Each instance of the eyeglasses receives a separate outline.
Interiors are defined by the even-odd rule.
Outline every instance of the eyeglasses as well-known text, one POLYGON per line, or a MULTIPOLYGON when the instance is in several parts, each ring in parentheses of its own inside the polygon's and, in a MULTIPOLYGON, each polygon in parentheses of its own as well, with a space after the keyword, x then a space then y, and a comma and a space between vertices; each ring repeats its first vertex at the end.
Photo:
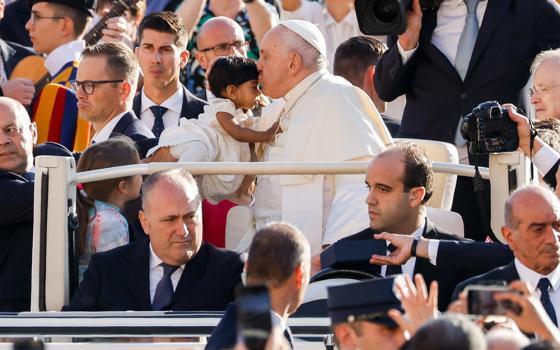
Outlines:
POLYGON ((66 18, 63 16, 43 16, 34 11, 32 11, 30 17, 30 21, 35 23, 37 21, 43 19, 47 19, 58 20, 66 18))
POLYGON ((230 52, 230 48, 234 46, 237 50, 241 50, 244 47, 248 45, 248 41, 242 41, 238 40, 230 43, 224 43, 218 44, 212 47, 203 49, 199 49, 200 52, 206 52, 212 50, 216 56, 222 56, 226 55, 230 52))
POLYGON ((528 92, 530 97, 532 98, 535 94, 540 93, 545 93, 556 87, 559 87, 560 85, 560 84, 555 84, 551 85, 545 85, 540 88, 534 88, 536 87, 529 88, 528 92))
POLYGON ((116 83, 121 83, 125 81, 125 80, 120 79, 122 80, 92 80, 80 81, 74 80, 70 81, 72 88, 76 93, 79 88, 81 88, 83 92, 87 95, 91 95, 94 91, 96 86, 101 84, 116 83))

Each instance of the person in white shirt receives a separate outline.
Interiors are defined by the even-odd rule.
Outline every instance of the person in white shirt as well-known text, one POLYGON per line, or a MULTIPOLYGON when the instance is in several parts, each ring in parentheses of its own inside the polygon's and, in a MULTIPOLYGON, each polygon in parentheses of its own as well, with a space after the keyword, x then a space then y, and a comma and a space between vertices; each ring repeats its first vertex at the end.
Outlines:
POLYGON ((180 118, 195 119, 203 112, 205 102, 191 94, 179 81, 180 71, 186 65, 189 55, 186 46, 188 39, 188 34, 181 18, 171 11, 153 13, 145 17, 139 25, 139 46, 135 50, 144 80, 142 92, 134 98, 133 105, 134 112, 158 138, 165 128, 172 126, 178 126, 180 118))
POLYGON ((152 133, 143 123, 139 121, 131 110, 133 97, 136 90, 139 68, 136 58, 131 50, 124 44, 119 42, 115 43, 105 42, 88 47, 83 51, 76 78, 72 83, 78 99, 78 109, 81 117, 91 123, 95 132, 92 143, 104 141, 114 135, 119 134, 127 136, 136 141, 155 137, 152 133))
MULTIPOLYGON (((264 160, 269 162, 318 161, 346 161, 367 159, 381 151, 387 143, 392 141, 371 99, 362 91, 341 78, 332 76, 326 69, 326 45, 322 35, 316 26, 307 21, 292 20, 283 22, 265 35, 261 47, 261 55, 257 65, 260 72, 259 80, 264 94, 277 100, 263 111, 259 127, 264 131, 278 120, 284 133, 276 135, 273 141, 264 147, 264 160)), ((254 211, 258 229, 267 222, 282 220, 296 225, 309 239, 313 255, 319 253, 323 244, 329 244, 344 236, 357 232, 369 225, 364 201, 366 193, 361 176, 351 175, 324 176, 320 175, 294 175, 290 176, 260 176, 256 187, 254 211)))

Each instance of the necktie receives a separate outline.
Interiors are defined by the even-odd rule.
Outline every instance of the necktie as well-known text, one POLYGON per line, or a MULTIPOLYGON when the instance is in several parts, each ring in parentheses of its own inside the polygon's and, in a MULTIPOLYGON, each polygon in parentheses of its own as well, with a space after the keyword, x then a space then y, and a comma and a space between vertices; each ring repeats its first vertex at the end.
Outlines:
POLYGON ((154 116, 154 124, 152 130, 152 131, 155 136, 155 137, 159 137, 164 129, 163 116, 167 110, 167 108, 165 107, 155 105, 150 107, 150 109, 152 112, 154 116))
POLYGON ((476 11, 479 1, 480 0, 464 0, 467 7, 467 14, 464 27, 460 38, 457 50, 455 62, 455 66, 463 81, 464 80, 467 72, 479 29, 478 20, 476 15, 476 11))
POLYGON ((31 182, 33 182, 35 179, 35 173, 31 172, 28 172, 21 175, 21 176, 31 182))
POLYGON ((157 311, 164 310, 170 305, 173 294, 173 287, 171 279, 171 274, 179 267, 170 265, 163 263, 159 264, 162 266, 164 271, 163 276, 157 285, 152 304, 153 311, 157 311))
POLYGON ((555 310, 550 298, 549 291, 552 287, 550 282, 548 278, 541 278, 538 283, 537 287, 541 292, 540 300, 545 310, 552 321, 557 325, 557 320, 555 310))

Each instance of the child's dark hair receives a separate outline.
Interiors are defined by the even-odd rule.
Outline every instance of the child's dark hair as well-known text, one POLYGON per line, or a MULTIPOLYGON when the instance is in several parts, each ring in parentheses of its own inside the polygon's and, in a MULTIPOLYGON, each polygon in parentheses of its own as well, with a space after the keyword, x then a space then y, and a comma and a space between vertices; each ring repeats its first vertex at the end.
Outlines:
MULTIPOLYGON (((79 172, 140 163, 140 158, 134 142, 129 138, 125 136, 117 136, 95 144, 86 149, 81 155, 77 165, 77 171, 79 172)), ((80 255, 84 253, 85 247, 85 239, 89 222, 92 218, 89 213, 92 209, 95 217, 95 209, 94 200, 107 201, 112 192, 119 185, 120 181, 131 179, 133 177, 122 177, 92 182, 83 184, 83 193, 78 192, 77 201, 77 209, 79 226, 78 231, 78 245, 80 255)))
POLYGON ((229 85, 239 86, 248 81, 257 80, 259 73, 256 64, 252 59, 242 57, 230 56, 218 58, 213 64, 208 76, 208 83, 211 91, 216 97, 225 98, 224 92, 229 85))

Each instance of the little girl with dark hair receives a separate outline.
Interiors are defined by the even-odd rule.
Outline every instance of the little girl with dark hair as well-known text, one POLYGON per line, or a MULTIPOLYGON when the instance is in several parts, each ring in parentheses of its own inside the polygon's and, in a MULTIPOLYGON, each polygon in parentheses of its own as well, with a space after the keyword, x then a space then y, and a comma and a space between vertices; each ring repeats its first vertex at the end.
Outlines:
MULTIPOLYGON (((182 118, 180 126, 165 129, 160 137, 158 145, 148 152, 148 157, 162 147, 170 147, 170 154, 182 162, 200 162, 211 161, 234 162, 246 162, 251 161, 250 143, 269 142, 280 130, 277 122, 265 131, 258 131, 253 129, 255 120, 250 116, 250 112, 256 105, 261 92, 258 87, 258 71, 255 62, 247 58, 230 56, 218 58, 213 64, 208 76, 208 83, 211 91, 216 97, 209 100, 209 105, 205 106, 204 113, 200 114, 197 120, 192 119, 186 120, 182 118)), ((201 192, 205 198, 209 198, 215 201, 225 198, 238 191, 243 181, 243 175, 214 175, 205 177, 201 183, 201 192)))

